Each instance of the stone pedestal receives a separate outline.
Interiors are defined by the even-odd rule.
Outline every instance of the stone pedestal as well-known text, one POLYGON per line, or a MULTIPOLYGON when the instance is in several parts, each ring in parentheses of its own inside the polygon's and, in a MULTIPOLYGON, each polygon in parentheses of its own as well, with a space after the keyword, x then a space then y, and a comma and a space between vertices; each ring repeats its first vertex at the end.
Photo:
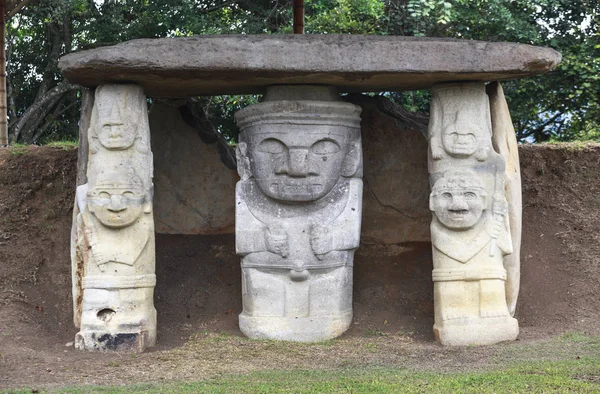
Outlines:
POLYGON ((507 276, 504 264, 504 257, 513 253, 505 186, 505 159, 492 149, 492 130, 489 101, 484 84, 471 83, 435 86, 433 90, 429 128, 429 168, 432 191, 430 198, 430 208, 433 213, 431 228, 433 251, 433 273, 435 314, 434 335, 442 344, 451 346, 492 344, 497 342, 516 339, 518 332, 518 321, 511 316, 507 305, 505 286, 507 276))
POLYGON ((140 351, 156 343, 156 312, 153 305, 153 295, 155 284, 154 226, 152 212, 152 155, 150 147, 146 98, 141 87, 134 85, 104 85, 97 88, 87 136, 89 147, 87 163, 87 182, 77 187, 72 248, 73 264, 73 288, 75 323, 81 328, 75 339, 75 346, 79 349, 95 350, 140 351))
POLYGON ((242 277, 243 311, 240 315, 240 328, 248 337, 308 342, 326 340, 340 335, 349 327, 352 317, 352 268, 354 251, 359 246, 362 203, 362 157, 360 135, 360 107, 340 101, 335 88, 312 86, 280 86, 268 88, 264 102, 245 108, 235 115, 241 131, 237 152, 238 169, 241 179, 236 188, 236 251, 242 258, 242 277))

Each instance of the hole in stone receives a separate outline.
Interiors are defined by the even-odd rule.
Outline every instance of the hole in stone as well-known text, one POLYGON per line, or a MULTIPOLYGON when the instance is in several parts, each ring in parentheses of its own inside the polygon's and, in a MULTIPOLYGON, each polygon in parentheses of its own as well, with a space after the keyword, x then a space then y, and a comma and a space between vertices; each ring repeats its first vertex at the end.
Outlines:
POLYGON ((98 319, 103 320, 101 321, 107 322, 111 320, 112 316, 116 313, 114 310, 110 309, 106 308, 108 309, 103 309, 98 312, 97 315, 98 319))

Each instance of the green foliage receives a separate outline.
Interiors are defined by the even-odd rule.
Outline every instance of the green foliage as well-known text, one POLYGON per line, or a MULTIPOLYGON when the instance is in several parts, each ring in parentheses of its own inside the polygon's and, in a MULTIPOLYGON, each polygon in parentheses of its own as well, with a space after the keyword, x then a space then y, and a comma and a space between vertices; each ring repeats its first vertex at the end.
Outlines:
POLYGON ((254 95, 224 95, 220 96, 204 97, 199 99, 203 104, 204 109, 213 126, 224 136, 227 141, 233 144, 237 141, 237 126, 235 125, 234 116, 235 112, 247 106, 258 102, 258 96, 254 95))
MULTIPOLYGON (((600 8, 595 0, 306 0, 305 32, 316 34, 368 34, 443 37, 514 42, 553 47, 563 53, 563 62, 555 71, 541 76, 508 82, 504 84, 518 139, 532 141, 600 140, 600 38, 598 26, 600 8)), ((7 41, 10 138, 12 142, 39 143, 50 141, 77 138, 79 97, 73 86, 40 108, 34 105, 59 86, 63 78, 56 65, 59 57, 74 50, 87 49, 138 38, 177 37, 205 34, 279 34, 292 32, 292 0, 207 0, 35 0, 7 24, 7 41)), ((258 100, 258 96, 220 96, 201 99, 210 118, 229 141, 235 141, 237 130, 232 120, 235 110, 258 100)), ((382 93, 411 111, 428 112, 430 91, 412 92, 388 92, 382 93)))
POLYGON ((380 24, 384 15, 384 6, 382 2, 377 0, 338 0, 328 1, 308 0, 306 3, 307 10, 305 18, 306 33, 325 34, 377 34, 381 31, 380 24))

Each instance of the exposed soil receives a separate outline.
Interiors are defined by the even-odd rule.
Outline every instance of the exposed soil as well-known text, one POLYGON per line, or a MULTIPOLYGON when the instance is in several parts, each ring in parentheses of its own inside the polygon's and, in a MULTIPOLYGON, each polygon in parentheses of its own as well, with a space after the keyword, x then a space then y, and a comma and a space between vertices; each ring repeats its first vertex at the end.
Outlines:
POLYGON ((517 313, 521 328, 519 343, 475 348, 444 349, 435 343, 431 331, 433 316, 431 245, 427 243, 382 245, 372 244, 362 245, 355 258, 354 322, 350 330, 339 339, 318 345, 285 344, 244 339, 237 327, 237 316, 241 310, 241 290, 239 260, 234 253, 234 235, 204 236, 156 235, 157 283, 155 299, 159 322, 157 347, 141 355, 105 354, 81 352, 66 344, 72 342, 77 331, 72 322, 72 309, 69 244, 76 166, 76 151, 37 147, 0 149, 0 387, 54 387, 79 384, 120 384, 170 379, 201 379, 224 373, 236 373, 259 369, 326 368, 385 365, 402 367, 447 369, 473 368, 517 354, 515 346, 531 346, 567 331, 597 333, 600 320, 600 145, 548 145, 538 146, 526 145, 520 149, 523 180, 524 219, 522 257, 522 284, 517 313))

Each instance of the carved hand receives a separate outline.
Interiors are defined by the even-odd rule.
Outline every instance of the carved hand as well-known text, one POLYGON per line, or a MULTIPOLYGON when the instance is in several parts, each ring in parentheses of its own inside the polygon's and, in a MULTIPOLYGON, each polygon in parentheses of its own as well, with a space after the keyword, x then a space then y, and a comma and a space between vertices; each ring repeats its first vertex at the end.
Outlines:
POLYGON ((310 230, 311 231, 310 238, 311 248, 316 256, 323 255, 333 250, 333 237, 329 228, 323 226, 317 225, 313 225, 310 230))
POLYGON ((504 201, 494 200, 493 203, 492 207, 492 211, 494 215, 505 216, 507 212, 508 204, 504 201))
POLYGON ((489 148, 481 148, 476 151, 476 158, 478 161, 482 161, 482 162, 487 160, 489 153, 489 148))
POLYGON ((266 247, 268 251, 273 253, 278 254, 287 259, 289 252, 288 238, 287 233, 284 228, 278 227, 272 227, 265 230, 265 237, 266 247))
POLYGON ((111 254, 101 250, 101 248, 97 247, 92 247, 92 253, 95 260, 98 265, 107 263, 111 261, 114 261, 114 257, 111 254))
POLYGON ((440 160, 443 156, 443 152, 442 148, 434 145, 431 145, 431 149, 432 159, 435 160, 440 160))

